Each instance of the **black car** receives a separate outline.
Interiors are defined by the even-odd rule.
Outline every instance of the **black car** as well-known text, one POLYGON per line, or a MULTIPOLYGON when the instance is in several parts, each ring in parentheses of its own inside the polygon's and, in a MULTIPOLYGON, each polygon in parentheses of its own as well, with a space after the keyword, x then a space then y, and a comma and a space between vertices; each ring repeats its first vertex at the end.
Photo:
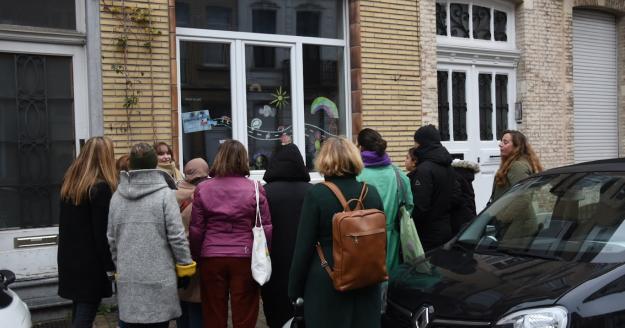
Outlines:
POLYGON ((483 327, 518 328, 541 327, 625 327, 625 159, 614 159, 579 164, 549 170, 524 180, 487 208, 457 236, 447 244, 428 253, 423 261, 412 265, 404 264, 394 273, 389 283, 386 310, 383 316, 383 327, 416 327, 420 328, 483 327))

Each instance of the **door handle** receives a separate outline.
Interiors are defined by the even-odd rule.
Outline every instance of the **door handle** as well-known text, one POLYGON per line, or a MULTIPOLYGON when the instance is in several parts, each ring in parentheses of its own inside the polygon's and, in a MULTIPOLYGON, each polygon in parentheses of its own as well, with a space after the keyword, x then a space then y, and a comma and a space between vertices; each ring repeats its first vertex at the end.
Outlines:
POLYGON ((32 236, 26 237, 18 237, 14 238, 14 248, 25 248, 32 247, 49 246, 58 245, 58 233, 53 235, 32 236))

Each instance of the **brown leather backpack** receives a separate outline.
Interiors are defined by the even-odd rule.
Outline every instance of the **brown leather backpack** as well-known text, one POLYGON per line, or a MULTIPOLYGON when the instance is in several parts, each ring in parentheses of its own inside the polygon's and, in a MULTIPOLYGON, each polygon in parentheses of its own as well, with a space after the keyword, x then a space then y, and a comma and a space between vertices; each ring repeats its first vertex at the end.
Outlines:
POLYGON ((322 266, 329 275, 336 290, 345 291, 365 287, 388 280, 386 265, 386 218, 384 212, 377 209, 364 209, 363 201, 368 189, 364 182, 359 198, 347 201, 337 186, 330 182, 323 182, 336 195, 344 210, 334 214, 332 221, 333 255, 334 265, 332 269, 325 258, 321 244, 317 242, 316 249, 322 266), (351 210, 349 204, 354 201, 357 203, 355 209, 351 210))

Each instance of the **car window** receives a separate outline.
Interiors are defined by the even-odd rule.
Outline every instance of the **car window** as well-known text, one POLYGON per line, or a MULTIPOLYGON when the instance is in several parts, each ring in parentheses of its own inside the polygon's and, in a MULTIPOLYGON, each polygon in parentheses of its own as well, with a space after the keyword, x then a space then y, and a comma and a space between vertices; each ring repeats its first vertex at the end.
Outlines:
POLYGON ((473 247, 476 251, 491 252, 512 252, 521 255, 550 258, 568 261, 594 262, 601 263, 625 262, 625 173, 602 173, 590 172, 588 173, 562 174, 535 177, 517 185, 488 208, 463 232, 458 241, 473 247))

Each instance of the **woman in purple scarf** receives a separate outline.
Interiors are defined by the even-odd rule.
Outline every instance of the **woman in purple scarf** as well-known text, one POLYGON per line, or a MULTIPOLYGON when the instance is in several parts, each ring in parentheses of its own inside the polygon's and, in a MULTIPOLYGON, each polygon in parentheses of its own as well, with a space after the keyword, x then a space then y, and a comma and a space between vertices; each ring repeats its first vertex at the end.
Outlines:
POLYGON ((372 129, 366 128, 361 130, 358 136, 358 144, 365 167, 356 179, 365 182, 376 187, 382 199, 387 222, 387 271, 391 274, 400 263, 399 249, 400 250, 397 216, 400 203, 400 197, 398 179, 402 180, 403 193, 406 200, 406 208, 410 213, 413 207, 412 192, 411 194, 410 183, 406 175, 393 165, 386 151, 386 142, 378 132, 372 129))

